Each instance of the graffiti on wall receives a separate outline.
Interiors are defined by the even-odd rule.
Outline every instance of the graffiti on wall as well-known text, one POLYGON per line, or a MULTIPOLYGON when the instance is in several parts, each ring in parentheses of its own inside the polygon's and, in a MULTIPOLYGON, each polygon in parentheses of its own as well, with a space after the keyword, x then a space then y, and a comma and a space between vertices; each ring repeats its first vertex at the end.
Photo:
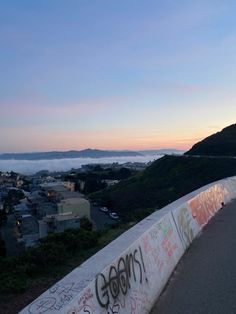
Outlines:
POLYGON ((153 262, 156 266, 156 272, 157 270, 160 274, 162 270, 162 268, 164 265, 163 259, 161 256, 161 250, 159 246, 158 244, 157 246, 157 241, 153 241, 151 237, 150 233, 143 235, 142 239, 141 239, 144 252, 144 254, 149 256, 152 260, 153 262))
POLYGON ((72 301, 73 298, 78 294, 79 290, 79 288, 75 282, 71 282, 67 283, 59 283, 55 285, 49 289, 49 296, 39 298, 29 306, 29 310, 27 311, 31 314, 34 314, 49 313, 52 311, 59 311, 72 301))
POLYGON ((141 239, 142 246, 145 254, 149 257, 147 261, 152 264, 150 265, 149 270, 153 269, 156 276, 161 276, 162 273, 165 273, 166 266, 172 264, 175 253, 178 248, 178 241, 176 241, 176 237, 170 217, 165 217, 159 222, 154 225, 150 230, 150 231, 144 234, 141 239), (153 264, 155 267, 153 268, 153 264))
POLYGON ((72 310, 67 314, 82 314, 82 313, 86 314, 90 314, 94 313, 95 309, 95 307, 93 303, 93 299, 94 295, 91 290, 91 288, 87 288, 78 299, 77 304, 78 302, 78 307, 75 307, 77 308, 72 310))
POLYGON ((165 262, 168 262, 172 257, 178 246, 174 238, 174 232, 173 227, 169 219, 164 219, 159 223, 157 224, 151 229, 150 234, 151 240, 154 241, 155 247, 158 247, 159 251, 163 252, 165 256, 165 262))
POLYGON ((131 294, 130 297, 129 304, 130 302, 130 308, 129 313, 131 314, 148 312, 149 314, 149 311, 145 311, 145 309, 149 309, 150 300, 147 292, 142 292, 139 290, 134 289, 131 294))
POLYGON ((192 219, 191 214, 187 208, 186 207, 182 207, 184 208, 179 209, 177 215, 177 224, 179 228, 180 235, 183 242, 187 247, 193 241, 194 237, 194 231, 192 225, 192 219))
POLYGON ((146 276, 146 270, 144 262, 142 250, 140 246, 132 252, 131 252, 119 258, 116 265, 111 265, 106 273, 99 273, 96 278, 95 283, 95 287, 96 297, 98 302, 100 306, 104 308, 108 308, 112 301, 116 300, 120 297, 126 295, 131 287, 132 281, 142 284, 149 281, 146 276))
POLYGON ((191 210, 192 215, 194 219, 196 219, 197 222, 199 226, 204 226, 215 213, 220 209, 225 198, 225 193, 224 189, 220 186, 216 185, 206 191, 203 192, 198 195, 189 201, 188 204, 191 210))

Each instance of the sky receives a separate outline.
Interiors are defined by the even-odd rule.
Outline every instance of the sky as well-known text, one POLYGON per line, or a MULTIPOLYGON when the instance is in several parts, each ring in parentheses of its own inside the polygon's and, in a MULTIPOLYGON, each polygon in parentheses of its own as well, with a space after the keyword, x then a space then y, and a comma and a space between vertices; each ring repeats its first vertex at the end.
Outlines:
POLYGON ((230 0, 93 0, 0 0, 0 152, 25 152, 92 148, 109 149, 149 149, 170 148, 188 149, 196 142, 236 121, 236 0, 230 0))

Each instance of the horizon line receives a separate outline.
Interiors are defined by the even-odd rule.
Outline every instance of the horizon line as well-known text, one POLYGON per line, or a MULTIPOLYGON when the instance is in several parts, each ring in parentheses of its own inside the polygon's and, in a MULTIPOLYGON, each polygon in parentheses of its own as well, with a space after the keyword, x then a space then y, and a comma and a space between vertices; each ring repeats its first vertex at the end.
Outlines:
POLYGON ((137 149, 109 149, 91 148, 76 149, 60 150, 51 150, 33 151, 24 151, 4 152, 0 152, 0 155, 7 154, 26 154, 43 153, 47 153, 66 152, 70 152, 74 151, 75 152, 79 152, 87 150, 94 150, 114 152, 134 152, 151 151, 168 150, 183 151, 187 151, 187 149, 183 149, 171 147, 166 147, 168 148, 155 148, 137 149))

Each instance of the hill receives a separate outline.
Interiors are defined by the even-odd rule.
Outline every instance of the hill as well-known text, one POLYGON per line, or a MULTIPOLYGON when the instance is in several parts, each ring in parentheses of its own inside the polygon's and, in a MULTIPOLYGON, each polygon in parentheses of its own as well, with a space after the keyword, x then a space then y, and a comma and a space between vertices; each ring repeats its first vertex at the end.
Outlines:
POLYGON ((17 160, 50 160, 54 159, 75 158, 96 158, 119 157, 135 157, 149 155, 153 155, 176 154, 182 154, 185 152, 180 150, 170 148, 170 149, 151 150, 135 151, 122 150, 118 151, 119 150, 108 150, 90 149, 86 149, 78 151, 77 150, 63 151, 36 152, 16 153, 6 153, 0 154, 0 160, 8 160, 12 159, 17 160))
POLYGON ((74 158, 101 158, 112 157, 143 156, 141 153, 132 151, 113 151, 93 149, 87 149, 79 151, 74 150, 68 151, 58 151, 46 152, 24 153, 9 153, 1 154, 0 157, 1 160, 7 160, 11 159, 20 160, 49 160, 53 159, 74 158))
POLYGON ((212 135, 197 143, 188 151, 184 154, 188 155, 192 155, 223 156, 236 156, 236 124, 233 124, 223 129, 222 131, 212 135))
POLYGON ((126 180, 122 181, 118 184, 102 191, 93 194, 92 198, 101 204, 106 205, 123 216, 125 220, 131 220, 135 218, 142 218, 154 209, 160 208, 188 193, 211 182, 230 176, 236 175, 236 159, 230 158, 219 158, 176 156, 164 156, 154 162, 141 173, 126 180))

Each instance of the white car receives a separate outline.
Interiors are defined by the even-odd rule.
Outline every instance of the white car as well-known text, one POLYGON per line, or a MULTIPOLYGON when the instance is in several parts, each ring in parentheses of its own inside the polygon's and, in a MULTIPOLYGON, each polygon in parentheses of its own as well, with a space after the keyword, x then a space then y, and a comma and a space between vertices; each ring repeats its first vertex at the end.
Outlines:
POLYGON ((101 207, 100 210, 105 213, 109 213, 107 212, 109 211, 107 207, 101 207))
POLYGON ((119 217, 117 213, 113 212, 109 213, 110 218, 115 219, 119 219, 119 217))

